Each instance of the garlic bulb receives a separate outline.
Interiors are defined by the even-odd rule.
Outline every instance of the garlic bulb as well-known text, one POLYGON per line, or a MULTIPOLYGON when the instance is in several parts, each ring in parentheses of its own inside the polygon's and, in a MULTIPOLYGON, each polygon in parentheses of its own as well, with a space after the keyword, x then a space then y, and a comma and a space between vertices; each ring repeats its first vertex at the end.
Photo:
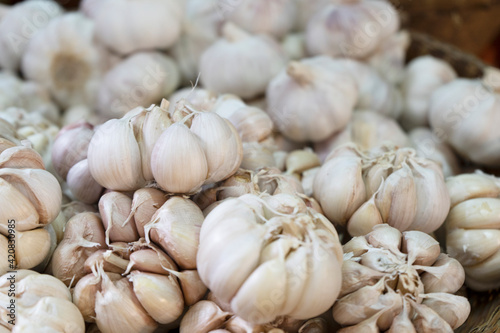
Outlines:
POLYGON ((81 5, 83 11, 95 22, 96 36, 102 43, 115 52, 122 54, 129 54, 140 50, 165 49, 173 45, 180 35, 182 14, 182 7, 178 0, 149 0, 145 2, 141 2, 122 0, 104 0, 100 1, 86 0, 81 5), (131 16, 135 19, 130 20, 131 16))
POLYGON ((36 33, 30 41, 22 60, 22 71, 26 78, 37 82, 48 89, 59 105, 65 108, 79 104, 94 105, 101 73, 104 54, 94 42, 94 24, 80 13, 68 13, 52 20, 47 26, 36 33))
POLYGON ((423 127, 421 128, 415 128, 407 134, 412 143, 412 147, 417 151, 417 155, 434 161, 441 165, 444 177, 446 178, 460 173, 460 161, 449 145, 442 141, 428 128, 423 127))
POLYGON ((37 83, 30 81, 23 81, 12 74, 5 72, 0 72, 0 110, 4 110, 10 107, 15 107, 23 109, 32 114, 36 114, 42 116, 53 123, 57 124, 59 120, 59 113, 57 108, 53 103, 47 90, 37 83))
POLYGON ((10 272, 0 277, 0 302, 3 306, 0 310, 0 325, 8 332, 16 333, 27 332, 64 332, 85 333, 85 324, 82 315, 78 309, 72 302, 72 298, 70 292, 62 282, 52 276, 38 273, 34 271, 21 269, 14 272, 10 272))
MULTIPOLYGON (((42 263, 50 253, 51 237, 48 230, 42 227, 49 225, 56 218, 60 210, 62 197, 60 185, 54 176, 45 170, 41 156, 31 148, 12 144, 9 148, 2 147, 0 153, 0 175, 1 201, 9 204, 3 205, 0 214, 0 236, 6 264, 7 262, 7 245, 15 241, 15 258, 8 261, 8 267, 3 267, 7 264, 0 265, 3 275, 7 270, 22 269, 30 269, 42 263)), ((13 254, 9 250, 9 258, 13 254)))
POLYGON ((223 37, 209 47, 203 54, 200 60, 201 81, 206 88, 218 93, 230 93, 235 94, 242 98, 248 99, 256 97, 264 93, 268 83, 285 65, 286 57, 280 45, 267 35, 251 35, 230 22, 223 26, 222 33, 223 37))
POLYGON ((336 321, 345 327, 338 332, 356 332, 360 331, 373 332, 426 332, 437 331, 450 333, 465 322, 471 310, 470 304, 465 297, 454 295, 461 287, 464 281, 463 269, 457 261, 440 252, 439 243, 425 233, 417 231, 407 231, 402 233, 398 230, 387 225, 377 225, 368 235, 355 237, 344 245, 344 262, 342 268, 342 288, 340 296, 333 308, 333 316, 336 321))
POLYGON ((331 221, 346 228, 351 236, 359 236, 367 234, 376 225, 386 223, 400 231, 415 230, 431 233, 440 227, 449 211, 449 197, 441 168, 436 162, 416 156, 415 150, 408 148, 394 148, 383 146, 366 151, 361 150, 354 144, 339 147, 332 152, 316 175, 314 182, 314 197, 318 200, 326 215, 331 221))
POLYGON ((222 16, 227 18, 228 20, 237 24, 247 31, 256 34, 265 34, 280 38, 282 37, 294 27, 297 8, 296 7, 295 1, 283 0, 242 0, 232 3, 227 3, 223 2, 219 5, 222 16))
POLYGON ((63 10, 55 1, 39 0, 32 1, 22 2, 11 7, 2 18, 0 22, 0 65, 3 69, 15 72, 18 70, 22 57, 29 41, 34 34, 45 27, 54 18, 61 15, 63 10))
POLYGON ((447 186, 449 190, 451 199, 451 209, 445 223, 447 232, 446 242, 447 252, 464 266, 466 283, 469 288, 479 291, 491 290, 500 287, 500 275, 498 263, 500 256, 500 225, 497 218, 500 205, 500 184, 499 179, 482 173, 478 172, 471 174, 463 174, 447 179, 447 186))
POLYGON ((452 67, 444 61, 430 56, 422 56, 412 60, 408 65, 404 72, 404 76, 402 84, 402 90, 404 102, 403 112, 399 120, 406 129, 410 129, 421 126, 429 126, 428 116, 429 112, 429 105, 431 96, 434 91, 447 83, 456 79, 457 75, 452 67))
POLYGON ((442 140, 448 143, 462 156, 476 163, 489 166, 500 166, 500 133, 496 130, 495 126, 500 120, 497 110, 500 100, 500 95, 479 80, 463 79, 456 79, 440 87, 432 94, 429 108, 429 122, 436 135, 442 140))
POLYGON ((290 62, 287 68, 275 77, 269 84, 267 91, 268 112, 279 131, 288 138, 294 141, 320 141, 345 127, 350 118, 358 97, 358 93, 355 81, 350 75, 346 73, 342 66, 333 59, 326 57, 307 58, 299 62, 290 62))
POLYGON ((343 0, 331 3, 320 10, 310 19, 306 29, 306 41, 309 54, 314 55, 321 55, 340 56, 360 59, 371 55, 385 39, 396 33, 400 23, 398 13, 389 1, 381 0, 343 0))
POLYGON ((121 117, 130 110, 138 106, 148 107, 152 104, 159 103, 162 98, 172 93, 178 87, 180 80, 180 75, 176 64, 171 58, 158 52, 143 52, 133 54, 122 61, 105 74, 98 92, 97 105, 98 112, 108 118, 117 118, 121 117))
POLYGON ((355 111, 350 121, 344 130, 334 134, 326 140, 318 142, 314 144, 314 150, 323 162, 330 152, 334 149, 349 142, 356 143, 361 149, 368 150, 386 144, 391 144, 395 146, 402 147, 409 146, 410 143, 408 137, 398 123, 394 119, 369 111, 355 111))
POLYGON ((265 324, 281 316, 288 316, 295 319, 306 319, 319 315, 331 307, 338 295, 340 288, 340 275, 341 255, 340 244, 337 233, 329 221, 320 214, 304 205, 300 205, 294 196, 282 194, 272 196, 247 194, 237 198, 228 199, 222 202, 207 215, 200 230, 200 243, 197 257, 198 271, 201 279, 221 302, 229 303, 235 315, 252 324, 265 324))

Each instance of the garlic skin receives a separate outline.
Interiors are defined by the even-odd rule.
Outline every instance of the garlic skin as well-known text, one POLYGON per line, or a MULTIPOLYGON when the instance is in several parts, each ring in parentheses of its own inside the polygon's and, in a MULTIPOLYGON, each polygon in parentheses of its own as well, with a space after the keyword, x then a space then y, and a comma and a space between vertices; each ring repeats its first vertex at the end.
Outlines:
POLYGON ((494 128, 494 124, 498 123, 500 117, 496 111, 500 100, 500 95, 479 80, 463 79, 456 79, 438 88, 431 96, 429 115, 429 121, 432 129, 439 138, 448 143, 463 157, 478 164, 488 166, 500 166, 499 133, 494 128))
POLYGON ((367 234, 374 225, 387 223, 401 231, 416 230, 430 233, 439 228, 445 219, 450 207, 449 196, 441 169, 435 162, 416 156, 415 150, 408 148, 396 148, 388 146, 381 146, 368 151, 359 149, 356 145, 348 144, 333 150, 317 174, 314 181, 313 193, 329 219, 336 224, 346 228, 351 236, 359 236, 367 234))
POLYGON ((228 93, 237 95, 242 98, 247 99, 256 97, 264 93, 269 82, 285 65, 286 56, 280 45, 267 35, 253 35, 241 29, 232 23, 226 23, 222 29, 222 38, 207 48, 201 57, 200 61, 201 83, 208 89, 218 93, 228 93))
POLYGON ((99 89, 97 100, 97 108, 100 114, 108 118, 118 118, 123 116, 130 110, 138 106, 148 107, 152 104, 159 103, 162 98, 170 94, 178 87, 180 80, 180 76, 178 68, 175 62, 169 57, 158 52, 139 52, 127 57, 105 74, 99 89))
POLYGON ((340 290, 340 269, 341 257, 340 244, 336 231, 328 220, 310 208, 297 206, 294 196, 282 194, 272 196, 247 194, 237 198, 228 199, 222 202, 207 215, 200 231, 200 243, 197 257, 198 271, 202 280, 218 299, 225 303, 229 303, 235 314, 251 324, 264 324, 286 315, 295 319, 307 319, 323 313, 332 305, 340 290), (298 273, 305 268, 306 274, 298 273), (291 279, 297 283, 290 284, 291 279))
POLYGON ((323 140, 346 126, 350 118, 358 97, 358 90, 354 80, 336 60, 326 57, 315 57, 289 63, 287 67, 270 82, 267 91, 267 100, 268 104, 267 111, 277 128, 285 137, 298 142, 323 140), (309 112, 304 112, 305 108, 309 112))
POLYGON ((149 0, 145 2, 138 3, 134 1, 120 0, 108 0, 102 1, 84 0, 81 5, 83 12, 95 22, 96 35, 100 42, 115 52, 123 55, 133 53, 140 50, 161 49, 167 49, 179 38, 181 29, 182 7, 178 1, 172 0, 149 0), (129 20, 133 16, 134 20, 129 20))
POLYGON ((319 156, 321 161, 325 160, 330 152, 336 148, 349 142, 353 142, 363 149, 368 150, 384 144, 391 144, 400 147, 405 147, 410 145, 409 138, 397 122, 393 119, 374 112, 368 111, 357 110, 353 114, 347 126, 341 131, 334 134, 330 137, 323 141, 314 143, 314 150, 319 156))
POLYGON ((20 269, 15 272, 10 272, 0 277, 0 297, 5 305, 0 311, 0 324, 9 332, 17 333, 24 332, 66 332, 85 333, 85 324, 82 315, 75 305, 71 302, 72 298, 70 292, 62 282, 50 275, 42 274, 29 270, 20 269), (11 300, 15 300, 16 309, 15 318, 10 317, 7 307, 11 300), (15 282, 15 295, 13 296, 12 289, 15 282), (11 325, 13 320, 16 325, 11 325))
POLYGON ((242 0, 235 3, 223 3, 219 4, 222 16, 253 34, 266 34, 278 38, 282 37, 293 28, 297 10, 295 1, 281 0, 242 0))
POLYGON ((500 244, 499 240, 500 226, 496 217, 500 208, 500 194, 499 179, 479 172, 469 174, 463 174, 448 178, 447 183, 451 198, 451 209, 445 222, 446 230, 446 242, 447 252, 464 266, 466 286, 477 291, 484 291, 496 289, 500 286, 499 280, 498 261, 500 257, 500 244))
POLYGON ((402 91, 404 103, 403 111, 399 120, 405 129, 411 129, 422 126, 429 126, 429 119, 428 121, 430 99, 433 92, 440 87, 456 79, 457 75, 452 67, 447 63, 431 56, 422 56, 412 60, 405 69, 402 85, 402 91))
POLYGON ((61 15, 64 10, 54 1, 43 1, 37 0, 33 1, 19 3, 11 7, 2 18, 0 22, 0 65, 4 70, 8 70, 14 72, 18 70, 20 65, 21 59, 25 51, 30 38, 38 31, 44 28, 54 18, 61 15))
POLYGON ((344 327, 338 332, 348 332, 368 326, 374 331, 398 332, 402 328, 406 332, 428 332, 432 323, 435 323, 441 332, 451 332, 465 322, 471 309, 468 301, 465 297, 454 295, 461 287, 464 281, 463 269, 457 261, 440 252, 439 243, 430 236, 420 231, 407 231, 402 233, 386 224, 374 226, 372 231, 365 236, 356 236, 344 245, 344 263, 342 269, 342 294, 333 307, 333 318, 344 327), (442 265, 443 261, 453 262, 458 265, 442 265), (430 275, 434 279, 427 279, 430 275))
POLYGON ((43 29, 37 32, 30 41, 22 60, 22 71, 26 78, 39 83, 49 90, 55 100, 60 106, 65 108, 80 104, 89 105, 94 105, 100 78, 102 74, 102 63, 105 55, 94 40, 94 24, 80 13, 68 13, 54 19, 43 29))
POLYGON ((385 39, 396 33, 399 28, 399 15, 391 3, 387 1, 355 0, 343 0, 336 4, 331 3, 320 10, 310 19, 306 29, 306 38, 308 53, 312 55, 328 55, 336 57, 340 56, 349 58, 362 59, 372 54, 382 42, 385 39))

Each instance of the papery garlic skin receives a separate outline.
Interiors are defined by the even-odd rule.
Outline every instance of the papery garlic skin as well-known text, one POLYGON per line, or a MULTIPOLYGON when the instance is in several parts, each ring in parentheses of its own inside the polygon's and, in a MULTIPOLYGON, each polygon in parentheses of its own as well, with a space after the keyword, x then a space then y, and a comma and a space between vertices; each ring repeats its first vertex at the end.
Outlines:
POLYGON ((452 67, 442 60, 429 56, 422 56, 412 60, 405 69, 402 85, 402 90, 404 103, 403 112, 399 120, 406 129, 410 129, 421 126, 429 126, 429 119, 428 121, 430 99, 433 92, 440 87, 449 82, 456 79, 457 75, 452 67))
POLYGON ((0 65, 4 70, 8 70, 14 72, 18 70, 23 55, 30 39, 35 33, 46 26, 54 18, 61 15, 63 11, 61 7, 54 1, 40 1, 35 1, 23 2, 11 7, 2 18, 0 22, 0 65))
POLYGON ((358 91, 354 79, 334 60, 328 57, 305 58, 299 62, 290 62, 286 69, 277 75, 269 84, 266 95, 268 104, 267 111, 279 131, 290 140, 301 142, 308 141, 320 141, 325 139, 346 126, 351 115, 358 96, 358 91))
POLYGON ((401 232, 383 223, 374 227, 372 231, 365 236, 357 236, 344 245, 344 262, 342 270, 342 287, 341 296, 333 306, 333 316, 336 321, 345 327, 341 332, 359 329, 369 324, 373 330, 394 332, 404 327, 404 332, 427 332, 431 322, 436 324, 442 332, 451 332, 465 322, 471 310, 470 304, 465 297, 454 295, 461 287, 464 281, 463 269, 457 261, 440 252, 439 243, 430 236, 422 232, 416 231, 401 232), (444 262, 457 265, 444 264, 444 262))
POLYGON ((97 101, 97 110, 104 116, 108 118, 118 118, 123 116, 130 110, 138 106, 148 107, 152 104, 159 103, 162 98, 172 93, 178 87, 180 80, 180 75, 176 64, 171 58, 158 52, 137 52, 122 61, 105 74, 99 89, 97 101))
POLYGON ((466 283, 469 288, 479 291, 485 291, 494 289, 500 286, 499 280, 498 261, 500 257, 500 225, 497 218, 500 205, 500 184, 498 178, 479 172, 471 174, 463 174, 446 179, 451 198, 452 207, 445 222, 446 230, 446 240, 447 252, 464 266, 466 283))
POLYGON ((177 1, 171 0, 151 0, 139 3, 134 1, 120 0, 113 0, 97 1, 90 0, 83 1, 81 5, 85 13, 95 22, 96 36, 102 43, 115 52, 123 55, 132 53, 140 50, 165 49, 171 46, 179 37, 181 28, 182 8, 181 4, 177 1), (134 20, 128 19, 133 16, 134 20))
POLYGON ((348 0, 335 4, 330 4, 317 12, 310 20, 306 29, 307 52, 312 55, 321 55, 340 56, 360 59, 368 56, 375 51, 382 41, 395 33, 399 28, 399 15, 390 2, 386 1, 357 0, 353 1, 348 0))
POLYGON ((341 261, 340 245, 336 231, 326 218, 305 206, 301 208, 290 202, 295 197, 285 194, 272 196, 247 194, 238 198, 225 200, 212 210, 205 219, 200 232, 200 244, 197 257, 198 269, 201 279, 219 300, 225 303, 229 303, 235 314, 253 324, 264 324, 284 315, 297 319, 311 318, 325 311, 332 305, 338 294, 340 286, 340 274, 338 265, 341 261), (298 279, 293 287, 287 282, 291 279, 298 279), (308 274, 298 273, 305 268, 308 274), (267 304, 271 306, 263 308, 267 304))
POLYGON ((264 93, 268 83, 285 65, 286 57, 280 45, 269 36, 261 35, 251 35, 230 22, 223 27, 223 37, 206 49, 200 60, 201 83, 208 89, 218 93, 230 93, 235 94, 242 98, 248 99, 256 97, 264 93))
POLYGON ((331 152, 329 156, 317 174, 314 181, 314 196, 319 202, 328 218, 333 222, 344 227, 353 236, 359 236, 368 233, 374 225, 386 223, 402 231, 409 230, 418 230, 429 233, 439 228, 444 221, 449 210, 449 196, 441 168, 435 162, 416 156, 415 150, 408 148, 391 148, 387 146, 378 147, 368 151, 359 150, 355 145, 349 144, 340 147, 331 152))
POLYGON ((429 120, 432 129, 441 139, 447 142, 463 157, 481 165, 494 166, 500 165, 499 133, 494 127, 500 120, 497 110, 500 100, 500 95, 479 80, 463 79, 456 79, 440 87, 432 94, 430 103, 429 120))

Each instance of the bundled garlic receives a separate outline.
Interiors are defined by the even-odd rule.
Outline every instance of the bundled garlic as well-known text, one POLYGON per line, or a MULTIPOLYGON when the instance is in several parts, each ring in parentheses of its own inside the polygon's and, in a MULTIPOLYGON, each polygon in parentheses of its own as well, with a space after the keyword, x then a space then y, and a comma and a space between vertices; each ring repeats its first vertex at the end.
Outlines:
POLYGON ((341 251, 337 233, 331 223, 322 215, 307 207, 304 202, 291 195, 281 194, 272 196, 263 194, 259 196, 249 194, 236 198, 228 199, 222 202, 207 215, 200 231, 200 243, 197 257, 198 271, 203 282, 222 303, 229 304, 235 315, 252 324, 263 324, 268 323, 283 315, 296 319, 306 319, 319 315, 332 306, 340 290, 340 279, 341 251))
POLYGON ((355 111, 345 129, 333 135, 327 139, 314 144, 314 149, 323 162, 330 152, 334 149, 349 142, 357 144, 361 149, 368 150, 384 144, 391 144, 400 147, 404 147, 409 145, 409 140, 407 135, 394 119, 369 111, 355 111))
POLYGON ((399 120, 406 129, 410 129, 421 126, 428 126, 429 122, 428 118, 429 112, 429 106, 432 93, 438 88, 455 79, 457 75, 452 67, 447 63, 431 56, 422 56, 412 60, 405 70, 402 84, 403 102, 403 111, 399 120))
POLYGON ((431 127, 438 138, 450 144, 461 156, 481 165, 494 166, 500 166, 500 133, 496 127, 500 120, 500 115, 497 111, 500 106, 500 94, 492 90, 500 81, 490 82, 468 79, 456 79, 440 87, 432 94, 429 109, 429 120, 431 127))
MULTIPOLYGON (((47 226, 56 218, 60 211, 62 198, 61 189, 58 182, 54 176, 44 169, 44 165, 41 156, 31 148, 24 146, 17 146, 12 142, 0 137, 0 180, 1 196, 0 201, 4 203, 0 212, 0 238, 2 257, 5 261, 0 264, 0 271, 3 275, 7 270, 22 269, 30 269, 39 265, 44 266, 46 258, 50 255, 55 238, 53 230, 47 226), (12 244, 16 245, 12 251, 12 244)), ((4 132, 2 128, 2 137, 4 132)))
POLYGON ((399 28, 399 17, 398 13, 389 1, 381 0, 340 0, 323 7, 310 19, 306 29, 306 39, 308 52, 312 55, 320 55, 341 56, 351 58, 361 59, 371 55, 383 41, 396 33, 399 28))
POLYGON ((472 174, 463 174, 447 179, 447 185, 451 199, 451 210, 445 222, 447 233, 446 242, 447 252, 464 266, 466 283, 469 288, 479 291, 493 290, 500 287, 500 273, 499 269, 500 247, 500 225, 498 217, 500 206, 500 184, 499 179, 482 173, 477 172, 472 174))
POLYGON ((318 200, 326 215, 332 222, 346 228, 351 236, 358 236, 367 234, 373 226, 385 223, 401 231, 410 230, 417 230, 430 233, 439 228, 444 221, 449 210, 449 197, 441 168, 436 162, 416 156, 415 150, 408 148, 394 148, 386 145, 369 150, 361 150, 356 145, 350 144, 338 148, 331 152, 314 179, 314 197, 318 200))
POLYGON ((268 112, 279 131, 288 138, 294 141, 320 141, 325 139, 346 126, 350 118, 358 97, 358 91, 355 80, 348 74, 340 63, 328 57, 316 57, 290 62, 286 69, 276 76, 269 84, 267 91, 268 112))
POLYGON ((377 225, 368 235, 355 237, 344 245, 344 262, 342 268, 342 286, 340 297, 333 307, 333 317, 340 324, 345 327, 338 332, 421 332, 451 332, 465 322, 471 310, 470 304, 465 297, 454 295, 461 287, 464 281, 464 270, 457 261, 440 252, 439 243, 425 233, 417 231, 407 231, 402 233, 398 230, 387 225, 377 225))
POLYGON ((175 0, 151 0, 138 2, 126 0, 86 0, 81 3, 82 11, 94 21, 97 38, 110 49, 120 54, 129 54, 140 50, 165 49, 174 44, 179 37, 181 29, 182 9, 180 2, 175 0))
POLYGON ((68 13, 54 19, 44 28, 38 31, 29 42, 27 49, 22 60, 22 71, 26 78, 37 82, 48 90, 60 106, 65 108, 79 104, 88 105, 94 105, 100 79, 104 65, 104 61, 107 56, 94 41, 94 24, 80 13, 68 13))
POLYGON ((285 65, 286 57, 280 45, 267 35, 252 35, 248 33, 231 23, 226 23, 222 30, 223 37, 209 47, 203 54, 200 60, 201 81, 206 88, 218 93, 230 93, 235 94, 242 98, 248 99, 259 96, 264 93, 269 82, 285 65))
POLYGON ((133 54, 122 61, 105 74, 99 89, 97 100, 97 108, 100 114, 108 118, 117 118, 121 117, 130 110, 138 106, 148 107, 152 104, 159 103, 162 98, 172 93, 178 87, 180 80, 180 75, 176 64, 171 58, 158 52, 142 52, 133 54))
POLYGON ((55 1, 39 0, 30 0, 32 1, 21 2, 11 7, 5 14, 0 22, 0 65, 3 69, 15 72, 19 69, 20 63, 29 41, 34 34, 45 27, 54 18, 61 15, 63 11, 61 7, 55 1))
POLYGON ((38 273, 34 271, 21 269, 4 275, 0 277, 0 302, 2 306, 0 310, 0 328, 3 328, 2 332, 22 333, 43 332, 65 333, 69 332, 76 333, 85 333, 85 324, 82 315, 78 309, 72 302, 72 297, 70 291, 63 283, 53 276, 38 273))
POLYGON ((93 127, 90 123, 81 122, 61 128, 52 148, 52 163, 56 171, 60 177, 67 182, 70 196, 79 201, 89 204, 97 203, 104 188, 96 182, 90 173, 89 164, 87 158, 88 147, 94 133, 93 127))

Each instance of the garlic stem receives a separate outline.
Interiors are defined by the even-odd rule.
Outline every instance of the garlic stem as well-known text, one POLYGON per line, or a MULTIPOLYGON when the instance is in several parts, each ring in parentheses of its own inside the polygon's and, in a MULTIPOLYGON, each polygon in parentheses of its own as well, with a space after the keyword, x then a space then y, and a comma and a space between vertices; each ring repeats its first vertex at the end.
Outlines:
POLYGON ((251 36, 247 33, 247 32, 240 28, 236 25, 230 22, 228 22, 223 26, 222 30, 222 34, 225 39, 232 43, 234 43, 245 39, 251 36))
POLYGON ((287 68, 287 74, 297 81, 299 84, 304 85, 311 83, 313 80, 313 76, 310 69, 305 65, 297 61, 293 61, 291 62, 290 62, 287 68))

